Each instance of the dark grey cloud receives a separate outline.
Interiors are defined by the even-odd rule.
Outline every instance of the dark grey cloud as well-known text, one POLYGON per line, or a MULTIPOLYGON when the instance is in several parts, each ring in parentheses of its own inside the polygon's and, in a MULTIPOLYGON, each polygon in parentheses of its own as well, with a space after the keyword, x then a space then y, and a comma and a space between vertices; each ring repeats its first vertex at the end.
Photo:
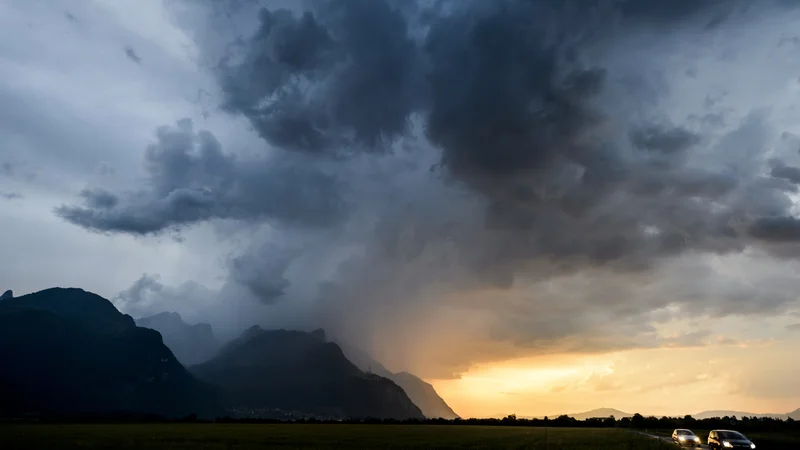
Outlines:
POLYGON ((731 238, 730 213, 710 213, 710 202, 718 203, 738 185, 737 178, 724 173, 687 167, 682 154, 700 139, 697 134, 680 127, 645 126, 628 133, 633 145, 651 154, 631 155, 616 141, 595 136, 608 119, 597 98, 608 88, 606 69, 581 63, 581 45, 610 35, 602 18, 621 15, 627 28, 653 21, 671 22, 735 2, 690 2, 663 8, 641 2, 599 3, 599 9, 571 8, 562 2, 511 0, 491 3, 475 2, 450 3, 437 9, 400 8, 398 2, 319 1, 301 15, 284 10, 261 10, 259 26, 218 69, 227 111, 243 114, 269 143, 289 151, 337 153, 371 149, 407 133, 410 120, 420 116, 427 139, 441 150, 442 173, 490 198, 489 225, 508 232, 512 254, 501 258, 524 259, 545 254, 561 258, 585 257, 601 264, 637 254, 671 253, 679 247, 703 247, 705 241, 731 238), (681 230, 644 235, 640 218, 602 213, 602 204, 622 195, 650 210, 654 228, 676 217, 696 217, 681 230), (663 203, 651 209, 644 205, 650 195, 660 195, 663 203), (420 20, 409 12, 425 11, 424 27, 413 26, 420 20))
POLYGON ((769 217, 761 218, 753 222, 749 229, 749 233, 755 237, 766 241, 779 242, 795 242, 800 241, 800 219, 793 217, 784 216, 786 217, 769 217))
MULTIPOLYGON (((710 28, 731 37, 738 29, 725 27, 745 3, 764 12, 780 2, 706 1, 588 1, 525 0, 410 2, 383 0, 317 0, 283 10, 259 1, 213 2, 213 8, 195 7, 206 15, 193 28, 205 59, 218 60, 212 71, 221 92, 220 106, 231 116, 245 119, 265 142, 248 157, 225 153, 216 138, 185 121, 160 129, 145 156, 146 183, 132 191, 90 188, 81 193, 81 204, 56 209, 68 221, 94 231, 151 234, 217 219, 260 225, 229 260, 228 286, 275 308, 294 303, 310 323, 326 327, 335 336, 419 348, 447 331, 465 348, 482 338, 509 346, 477 348, 473 354, 515 356, 524 351, 554 349, 599 351, 671 341, 658 336, 650 312, 677 303, 726 314, 753 314, 758 308, 728 289, 719 296, 695 284, 671 296, 693 272, 672 273, 657 293, 646 291, 674 263, 690 256, 737 254, 747 248, 793 239, 792 186, 765 158, 777 130, 770 128, 768 111, 725 111, 727 96, 698 106, 696 110, 664 115, 667 82, 646 68, 667 58, 660 46, 676 45, 667 29, 698 39, 710 28), (549 292, 550 281, 562 291, 549 292)), ((464 353, 426 354, 429 363, 453 374, 464 361, 464 353)), ((764 311, 777 312, 792 300, 782 293, 772 304, 764 292, 745 291, 758 297, 764 311)), ((671 342, 680 346, 705 336, 689 335, 671 342)), ((685 53, 701 52, 694 42, 685 53)))
POLYGON ((24 198, 24 197, 21 193, 17 192, 0 192, 0 198, 11 201, 12 200, 19 200, 24 198))
POLYGON ((657 4, 643 0, 624 0, 619 3, 619 8, 624 15, 639 19, 653 20, 663 22, 668 22, 683 19, 705 11, 712 12, 713 21, 709 25, 717 24, 724 19, 726 15, 746 3, 739 0, 677 0, 662 4, 657 4))
POLYGON ((136 63, 137 64, 141 64, 142 61, 141 58, 132 47, 128 46, 127 45, 124 49, 125 54, 128 59, 136 63))
POLYGON ((631 141, 637 148, 648 151, 659 152, 665 154, 670 154, 682 152, 688 149, 692 146, 698 143, 700 139, 698 135, 682 128, 665 128, 657 126, 649 126, 630 131, 630 137, 631 141))
POLYGON ((219 68, 221 85, 225 94, 224 109, 245 115, 262 136, 274 145, 291 150, 316 152, 356 145, 371 149, 406 130, 409 115, 415 101, 416 52, 404 17, 387 3, 362 0, 318 2, 314 12, 307 10, 300 18, 286 10, 270 11, 262 8, 259 13, 260 28, 249 40, 241 62, 223 61, 219 68))
POLYGON ((342 207, 336 180, 317 170, 291 158, 283 158, 245 160, 224 152, 218 140, 209 131, 195 131, 192 121, 184 118, 176 126, 159 128, 156 133, 156 141, 145 151, 144 168, 147 174, 146 188, 118 194, 101 189, 86 189, 81 194, 84 203, 79 206, 64 205, 56 208, 56 213, 67 221, 93 231, 130 233, 139 235, 154 234, 170 229, 178 229, 197 222, 216 219, 257 220, 269 217, 287 223, 302 225, 322 225, 335 221, 342 207))
POLYGON ((796 184, 800 184, 800 168, 796 167, 789 166, 783 165, 779 165, 772 168, 771 173, 772 177, 783 179, 791 182, 796 184))
POLYGON ((81 192, 80 195, 84 200, 87 207, 94 209, 98 209, 105 210, 113 208, 119 203, 119 198, 115 195, 107 191, 100 189, 86 189, 81 192))

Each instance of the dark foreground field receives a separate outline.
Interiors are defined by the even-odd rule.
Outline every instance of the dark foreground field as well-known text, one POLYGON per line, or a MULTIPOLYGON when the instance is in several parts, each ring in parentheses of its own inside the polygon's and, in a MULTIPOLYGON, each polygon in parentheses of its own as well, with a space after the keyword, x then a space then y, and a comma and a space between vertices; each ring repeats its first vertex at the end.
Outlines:
POLYGON ((556 429, 513 427, 391 425, 227 424, 155 424, 87 425, 20 424, 16 425, 0 425, 0 446, 4 449, 80 449, 84 450, 103 449, 195 449, 199 450, 226 449, 232 450, 293 448, 312 449, 335 448, 344 449, 505 449, 592 450, 662 450, 675 448, 669 444, 627 431, 610 429, 556 429))

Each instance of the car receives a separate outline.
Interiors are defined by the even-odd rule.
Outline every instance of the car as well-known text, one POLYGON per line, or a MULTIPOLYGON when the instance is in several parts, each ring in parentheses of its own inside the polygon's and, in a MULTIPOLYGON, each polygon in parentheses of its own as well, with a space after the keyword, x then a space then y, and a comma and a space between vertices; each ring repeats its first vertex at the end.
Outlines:
POLYGON ((756 449, 756 445, 753 442, 740 432, 729 430, 713 430, 709 432, 708 443, 709 448, 713 450, 740 449, 756 449))
POLYGON ((675 443, 681 446, 691 446, 693 447, 702 445, 701 444, 700 438, 696 435, 690 430, 686 429, 675 429, 672 434, 672 438, 675 443))

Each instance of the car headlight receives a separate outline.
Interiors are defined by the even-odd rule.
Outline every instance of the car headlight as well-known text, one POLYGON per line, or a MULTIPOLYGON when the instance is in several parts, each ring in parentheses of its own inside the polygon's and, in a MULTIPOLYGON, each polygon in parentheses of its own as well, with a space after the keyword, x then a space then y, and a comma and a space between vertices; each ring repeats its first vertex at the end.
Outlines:
POLYGON ((756 445, 755 444, 751 442, 750 447, 752 448, 750 449, 755 449, 756 447, 756 445))
POLYGON ((699 437, 694 437, 694 440, 698 442, 700 441, 699 437))
POLYGON ((677 438, 681 441, 684 441, 685 439, 685 437, 681 436, 677 438))
POLYGON ((724 441, 723 444, 724 447, 728 448, 732 448, 732 444, 730 442, 726 441, 724 441))

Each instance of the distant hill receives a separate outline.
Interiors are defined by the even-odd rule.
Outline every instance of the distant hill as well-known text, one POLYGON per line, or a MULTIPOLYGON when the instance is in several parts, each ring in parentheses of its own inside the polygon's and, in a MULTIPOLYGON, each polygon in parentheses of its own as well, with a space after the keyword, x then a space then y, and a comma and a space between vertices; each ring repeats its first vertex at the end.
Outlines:
POLYGON ((719 417, 735 417, 739 418, 746 417, 772 418, 774 419, 785 420, 790 417, 793 419, 800 419, 800 409, 788 414, 772 413, 755 413, 738 411, 722 410, 715 410, 705 411, 692 415, 693 418, 698 419, 703 419, 719 417))
MULTIPOLYGON (((534 419, 542 419, 546 417, 553 419, 563 415, 574 418, 577 420, 584 420, 594 418, 606 418, 613 416, 618 420, 627 417, 633 417, 634 414, 624 412, 616 409, 608 408, 600 408, 578 413, 568 413, 566 414, 562 413, 543 416, 518 416, 519 418, 534 419)), ((489 417, 503 418, 509 414, 498 414, 489 417)))
POLYGON ((136 327, 132 318, 119 312, 108 300, 83 290, 55 288, 20 297, 6 296, 0 303, 0 415, 9 416, 33 413, 100 413, 121 412, 152 413, 175 417, 195 413, 201 416, 214 417, 222 408, 213 388, 190 375, 163 343, 158 331, 136 327))
POLYGON ((418 406, 427 418, 436 418, 453 419, 461 417, 440 397, 431 384, 408 372, 392 373, 381 364, 370 357, 367 353, 352 346, 344 345, 343 350, 347 356, 359 369, 373 373, 392 380, 402 388, 413 402, 418 406))
POLYGON ((600 408, 589 411, 580 413, 568 414, 567 415, 576 419, 577 420, 584 420, 592 418, 605 418, 613 416, 617 419, 620 419, 626 417, 632 417, 634 414, 624 412, 616 409, 608 408, 600 408))
POLYGON ((338 345, 327 341, 322 330, 310 333, 285 330, 265 330, 253 326, 220 350, 216 357, 204 363, 190 367, 190 371, 202 380, 222 387, 231 411, 238 411, 240 415, 269 414, 279 411, 295 411, 299 413, 323 416, 361 418, 422 418, 423 414, 400 387, 390 380, 374 374, 365 374, 347 359, 338 345))
POLYGON ((220 344, 214 335, 211 326, 205 323, 188 325, 177 312, 165 312, 148 317, 136 319, 136 324, 141 327, 153 329, 161 334, 165 343, 180 362, 187 366, 202 363, 212 358, 220 348, 220 344))
MULTIPOLYGON (((762 414, 738 411, 720 410, 715 410, 705 411, 695 414, 691 414, 692 417, 699 420, 718 417, 735 417, 739 418, 746 417, 755 417, 772 418, 784 420, 790 417, 796 420, 800 420, 800 409, 787 414, 762 414)), ((564 414, 579 420, 583 420, 591 418, 603 418, 613 416, 617 419, 634 416, 633 414, 610 408, 600 408, 585 412, 579 413, 564 414)), ((547 417, 552 419, 563 414, 555 414, 547 417)), ((639 413, 645 417, 653 415, 648 413, 639 413)), ((539 416, 535 417, 525 417, 530 419, 535 418, 540 419, 545 416, 539 416)), ((502 417, 506 415, 497 415, 491 417, 502 417)), ((663 415, 654 415, 660 417, 663 415)))

